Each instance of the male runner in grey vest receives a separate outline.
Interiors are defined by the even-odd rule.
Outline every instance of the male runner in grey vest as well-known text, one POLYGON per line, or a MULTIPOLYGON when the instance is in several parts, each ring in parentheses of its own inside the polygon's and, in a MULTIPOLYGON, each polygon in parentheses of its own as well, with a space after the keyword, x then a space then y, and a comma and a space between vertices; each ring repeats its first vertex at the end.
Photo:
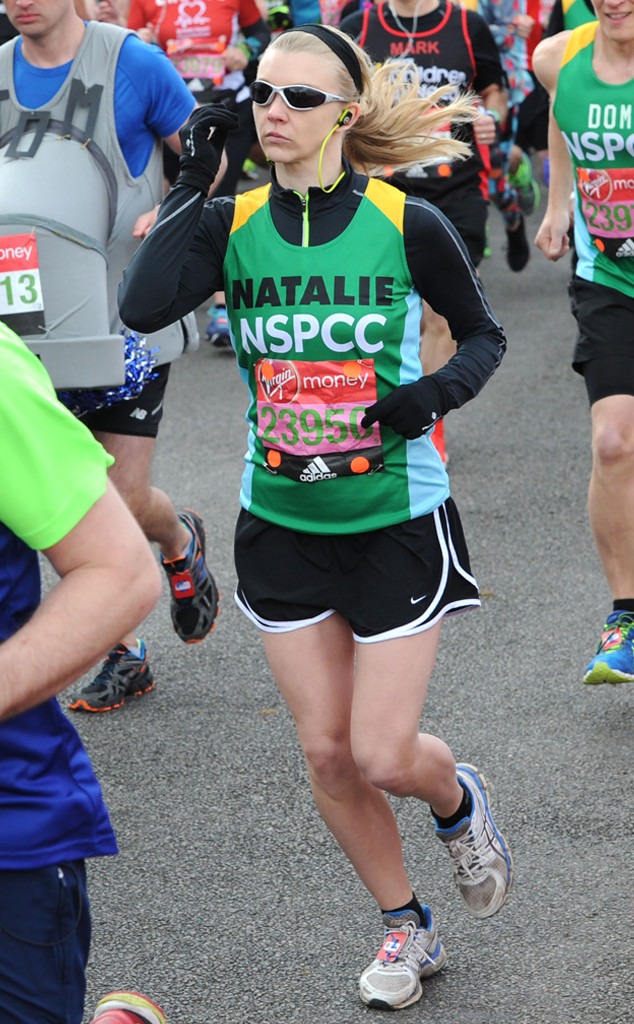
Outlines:
MULTIPOLYGON (((6 0, 7 15, 19 35, 0 47, 0 320, 9 323, 41 357, 59 388, 91 389, 124 384, 124 344, 116 302, 116 287, 122 272, 151 220, 149 212, 162 198, 161 141, 180 153, 179 131, 196 103, 164 55, 118 26, 82 21, 71 0, 6 0)), ((116 460, 110 474, 150 541, 158 543, 172 592, 172 620, 177 634, 187 644, 202 640, 213 626, 217 610, 217 588, 205 564, 205 535, 201 519, 189 510, 178 515, 167 495, 151 485, 151 466, 170 363, 182 353, 185 343, 181 324, 148 339, 147 350, 157 346, 155 375, 135 397, 80 416, 116 460)), ((155 686, 143 641, 130 633, 111 651, 96 679, 75 696, 69 706, 75 710, 104 711, 120 706, 129 695, 147 692, 155 686)))

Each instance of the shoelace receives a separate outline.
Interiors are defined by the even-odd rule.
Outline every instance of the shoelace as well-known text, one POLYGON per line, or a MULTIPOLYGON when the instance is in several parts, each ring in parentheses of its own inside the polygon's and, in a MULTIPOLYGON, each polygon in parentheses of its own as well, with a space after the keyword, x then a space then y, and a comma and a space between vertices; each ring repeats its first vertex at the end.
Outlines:
POLYGON ((627 638, 629 632, 634 625, 634 615, 628 612, 624 612, 613 622, 606 623, 604 630, 605 636, 601 641, 597 653, 600 653, 610 641, 615 630, 620 629, 623 635, 623 639, 627 638))
POLYGON ((481 841, 481 835, 476 835, 471 828, 466 834, 452 841, 449 845, 454 862, 454 868, 456 875, 476 882, 487 873, 488 863, 490 856, 488 845, 485 849, 481 841))
POLYGON ((400 929, 394 929, 386 930, 384 945, 388 941, 389 937, 399 931, 406 931, 408 935, 402 948, 397 957, 389 962, 383 962, 382 967, 387 968, 400 961, 418 971, 422 957, 432 965, 434 962, 427 949, 429 941, 429 933, 422 928, 416 929, 413 923, 409 922, 400 929))
POLYGON ((113 673, 114 667, 124 653, 121 649, 117 648, 108 653, 108 654, 99 672, 93 681, 93 687, 105 686, 110 682, 113 673))

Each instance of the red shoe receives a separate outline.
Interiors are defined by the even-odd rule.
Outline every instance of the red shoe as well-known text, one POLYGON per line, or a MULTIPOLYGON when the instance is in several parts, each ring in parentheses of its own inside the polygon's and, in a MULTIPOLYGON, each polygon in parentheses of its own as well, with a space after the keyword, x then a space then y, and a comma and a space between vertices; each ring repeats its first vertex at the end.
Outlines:
POLYGON ((97 1004, 91 1024, 166 1024, 166 1018, 160 1007, 147 997, 134 991, 114 991, 102 997, 97 1004))
POLYGON ((436 423, 431 434, 431 440, 439 455, 444 465, 446 466, 448 462, 448 455, 446 449, 445 441, 444 420, 440 418, 436 423))

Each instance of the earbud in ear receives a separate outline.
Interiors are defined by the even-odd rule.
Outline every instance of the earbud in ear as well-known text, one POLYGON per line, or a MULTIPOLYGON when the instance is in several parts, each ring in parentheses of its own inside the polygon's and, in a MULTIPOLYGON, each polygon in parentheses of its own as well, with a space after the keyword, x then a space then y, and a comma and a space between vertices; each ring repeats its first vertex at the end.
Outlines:
POLYGON ((337 123, 340 126, 347 125, 351 120, 353 115, 350 110, 344 110, 340 116, 337 123))

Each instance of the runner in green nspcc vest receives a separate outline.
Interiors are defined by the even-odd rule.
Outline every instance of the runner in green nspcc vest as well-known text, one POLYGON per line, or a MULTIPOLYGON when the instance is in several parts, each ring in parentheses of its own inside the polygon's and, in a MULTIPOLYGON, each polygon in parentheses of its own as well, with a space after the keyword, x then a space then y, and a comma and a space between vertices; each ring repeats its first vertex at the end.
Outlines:
POLYGON ((588 502, 590 522, 613 602, 595 655, 587 665, 583 680, 587 684, 634 682, 634 471, 632 459, 634 444, 634 132, 632 98, 632 69, 634 65, 634 20, 631 3, 594 0, 597 20, 546 40, 535 52, 535 71, 552 97, 549 139, 551 178, 547 211, 535 241, 549 260, 557 260, 568 251, 572 200, 574 204, 574 246, 577 259, 569 291, 578 328, 573 367, 584 379, 591 408, 593 460, 588 502))
POLYGON ((421 100, 417 70, 401 60, 374 67, 357 45, 335 29, 320 25, 286 31, 265 51, 251 92, 259 141, 272 166, 272 184, 229 200, 204 202, 216 161, 213 124, 223 124, 217 108, 201 108, 190 122, 194 140, 178 181, 162 205, 157 224, 127 269, 120 292, 122 316, 138 330, 169 322, 224 288, 237 362, 247 388, 249 433, 236 534, 237 604, 261 632, 271 670, 296 722, 318 811, 382 911, 385 935, 379 954, 361 974, 360 997, 369 1006, 398 1010, 421 998, 421 979, 439 971, 447 959, 430 908, 415 895, 405 870, 397 823, 385 793, 429 802, 438 834, 452 858, 455 879, 469 912, 487 918, 503 906, 512 882, 512 857, 491 816, 484 777, 468 764, 457 764, 446 743, 418 729, 444 616, 479 604, 478 590, 445 469, 429 435, 438 419, 476 395, 498 366, 506 345, 503 331, 490 308, 463 243, 439 210, 378 180, 381 168, 467 154, 450 127, 476 116, 469 97, 447 102, 443 90, 421 100), (459 350, 439 372, 423 377, 418 353, 422 298, 448 320, 459 350))

